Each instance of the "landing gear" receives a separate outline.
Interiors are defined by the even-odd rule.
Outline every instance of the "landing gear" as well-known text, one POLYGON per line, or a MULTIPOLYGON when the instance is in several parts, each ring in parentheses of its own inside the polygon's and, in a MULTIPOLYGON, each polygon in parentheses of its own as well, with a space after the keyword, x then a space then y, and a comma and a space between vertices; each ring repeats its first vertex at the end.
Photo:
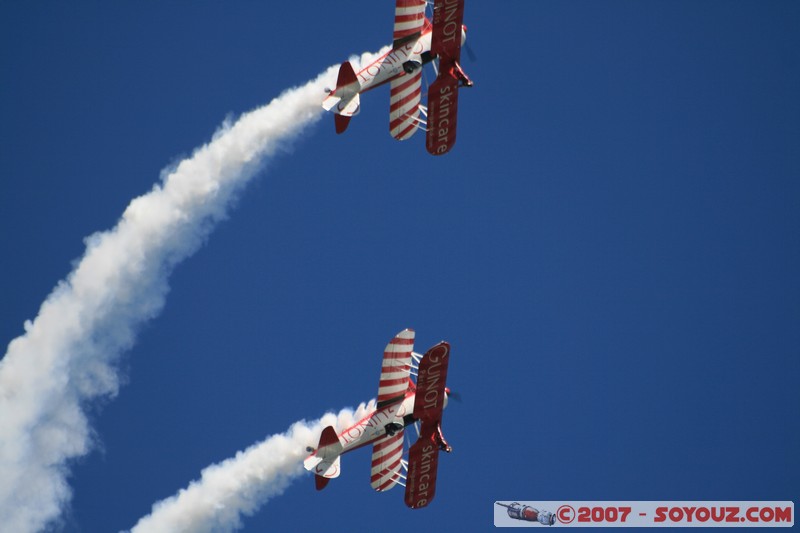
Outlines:
POLYGON ((452 450, 452 448, 447 442, 444 438, 441 428, 441 424, 437 423, 436 431, 433 436, 434 440, 441 450, 450 453, 452 450))
POLYGON ((474 85, 473 81, 469 78, 463 70, 459 63, 456 61, 454 62, 453 71, 454 76, 458 79, 460 87, 466 87, 468 88, 474 85))

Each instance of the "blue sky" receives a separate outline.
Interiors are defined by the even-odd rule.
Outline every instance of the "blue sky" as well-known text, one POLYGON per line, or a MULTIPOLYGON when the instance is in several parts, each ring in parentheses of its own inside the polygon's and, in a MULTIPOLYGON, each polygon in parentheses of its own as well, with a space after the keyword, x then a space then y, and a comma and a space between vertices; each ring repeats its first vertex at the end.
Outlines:
MULTIPOLYGON (((447 157, 428 157, 421 134, 401 144, 388 135, 388 88, 367 93, 346 135, 335 136, 330 116, 306 132, 292 151, 272 160, 200 251, 176 268, 164 312, 143 327, 121 366, 127 382, 117 397, 89 409, 100 446, 72 464, 73 505, 64 516, 64 531, 114 531, 131 527, 157 501, 186 486, 202 470, 302 418, 311 419, 376 396, 382 347, 398 330, 415 328, 418 352, 445 338, 453 345, 448 384, 465 398, 447 410, 443 429, 455 452, 441 458, 436 500, 427 510, 407 511, 400 490, 378 495, 369 488, 369 452, 361 450, 343 457, 343 475, 317 494, 311 478, 299 480, 246 521, 244 531, 330 529, 356 531, 491 527, 495 500, 796 500, 800 494, 800 387, 800 240, 800 6, 794 2, 466 2, 465 19, 478 62, 464 65, 477 86, 460 95, 458 142, 447 157)), ((240 3, 0 4, 0 246, 5 249, 0 292, 0 341, 10 342, 84 250, 83 237, 113 226, 131 199, 150 190, 162 170, 208 140, 224 118, 254 108, 355 53, 376 50, 391 40, 393 3, 345 1, 332 14, 328 3, 240 3)))

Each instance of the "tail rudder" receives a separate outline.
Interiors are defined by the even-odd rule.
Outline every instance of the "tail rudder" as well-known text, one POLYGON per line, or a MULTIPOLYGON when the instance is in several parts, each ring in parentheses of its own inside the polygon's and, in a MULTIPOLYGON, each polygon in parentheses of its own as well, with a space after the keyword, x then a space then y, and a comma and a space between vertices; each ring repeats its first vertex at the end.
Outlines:
POLYGON ((330 480, 331 479, 320 475, 315 475, 315 486, 317 491, 323 490, 327 485, 330 480))
POLYGON ((318 450, 328 450, 333 454, 337 455, 341 453, 343 449, 343 447, 333 426, 328 426, 321 432, 318 450))
POLYGON ((354 69, 348 60, 341 65, 339 70, 336 89, 330 92, 323 102, 322 107, 326 110, 335 113, 335 124, 337 133, 343 133, 346 129, 352 116, 356 115, 360 109, 360 99, 359 95, 361 88, 354 69))
POLYGON ((304 461, 304 468, 315 474, 315 483, 317 490, 322 490, 327 484, 330 478, 338 477, 340 473, 340 455, 343 451, 343 447, 337 435, 335 430, 332 426, 328 426, 322 431, 317 449, 309 456, 304 461))
POLYGON ((337 80, 337 91, 350 91, 359 92, 361 87, 351 63, 349 61, 345 61, 340 67, 337 80))
POLYGON ((339 439, 333 426, 328 426, 321 433, 318 446, 316 449, 308 447, 307 450, 312 453, 304 460, 304 467, 310 471, 314 471, 316 466, 323 462, 329 462, 342 453, 343 447, 339 439))
POLYGON ((345 115, 335 114, 334 116, 336 133, 339 134, 343 133, 347 128, 352 117, 345 115))
POLYGON ((341 456, 338 455, 330 459, 325 459, 317 463, 312 470, 315 476, 315 482, 317 490, 322 490, 331 478, 339 477, 340 473, 341 456))

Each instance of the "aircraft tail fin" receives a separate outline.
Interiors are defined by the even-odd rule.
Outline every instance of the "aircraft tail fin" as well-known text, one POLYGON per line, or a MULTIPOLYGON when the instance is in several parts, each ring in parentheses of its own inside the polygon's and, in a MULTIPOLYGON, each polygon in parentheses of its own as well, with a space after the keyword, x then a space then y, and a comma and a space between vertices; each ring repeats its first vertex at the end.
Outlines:
POLYGON ((352 117, 345 115, 335 114, 334 116, 336 133, 339 134, 343 133, 347 128, 352 117))
POLYGON ((358 80, 355 72, 349 61, 345 61, 341 66, 339 70, 336 89, 330 92, 323 102, 322 107, 326 110, 335 113, 335 124, 337 133, 343 133, 346 129, 352 116, 356 115, 360 110, 360 95, 361 86, 358 80))
POLYGON ((337 90, 341 91, 346 90, 350 90, 355 92, 359 91, 361 87, 351 63, 349 61, 345 61, 340 67, 337 79, 337 90))
POLYGON ((340 455, 343 451, 343 447, 337 435, 335 430, 332 426, 328 426, 322 431, 317 449, 309 456, 304 461, 304 468, 315 474, 315 482, 317 490, 322 490, 327 484, 329 479, 338 477, 340 473, 340 455))
POLYGON ((337 454, 335 457, 328 459, 323 459, 314 466, 313 471, 315 475, 315 484, 317 490, 322 490, 328 483, 330 479, 340 476, 340 470, 341 456, 337 454))
POLYGON ((333 426, 327 426, 322 432, 320 438, 319 445, 317 453, 324 452, 324 456, 334 455, 338 455, 343 451, 343 447, 339 439, 333 426))

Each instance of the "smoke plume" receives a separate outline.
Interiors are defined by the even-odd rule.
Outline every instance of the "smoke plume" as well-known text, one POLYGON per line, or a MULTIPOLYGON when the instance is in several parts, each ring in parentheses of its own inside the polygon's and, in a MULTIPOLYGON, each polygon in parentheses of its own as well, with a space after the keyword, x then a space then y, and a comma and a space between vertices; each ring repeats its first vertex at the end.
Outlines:
POLYGON ((316 446, 323 428, 332 425, 341 431, 374 410, 376 404, 372 401, 367 404, 361 404, 356 411, 343 410, 337 415, 330 413, 311 423, 301 421, 292 425, 287 432, 272 436, 238 453, 233 457, 204 469, 199 480, 193 482, 173 496, 154 504, 152 513, 142 519, 132 528, 132 533, 212 532, 228 532, 242 527, 241 518, 252 514, 272 497, 280 495, 293 479, 305 472, 301 463, 307 454, 305 446, 316 446))
POLYGON ((138 327, 161 312, 168 289, 167 280, 175 265, 194 253, 200 247, 216 223, 225 217, 233 199, 272 155, 286 148, 289 142, 321 116, 320 104, 324 88, 335 83, 336 67, 331 67, 316 79, 300 87, 289 90, 268 104, 241 116, 235 123, 225 123, 209 142, 164 175, 150 192, 133 200, 113 229, 87 237, 85 253, 65 280, 60 281, 42 305, 35 319, 24 323, 25 334, 11 341, 0 365, 0 522, 3 530, 22 533, 40 530, 57 518, 72 494, 67 482, 69 460, 86 454, 92 446, 92 434, 84 410, 88 402, 117 395, 119 384, 117 364, 120 354, 131 347, 138 327))

